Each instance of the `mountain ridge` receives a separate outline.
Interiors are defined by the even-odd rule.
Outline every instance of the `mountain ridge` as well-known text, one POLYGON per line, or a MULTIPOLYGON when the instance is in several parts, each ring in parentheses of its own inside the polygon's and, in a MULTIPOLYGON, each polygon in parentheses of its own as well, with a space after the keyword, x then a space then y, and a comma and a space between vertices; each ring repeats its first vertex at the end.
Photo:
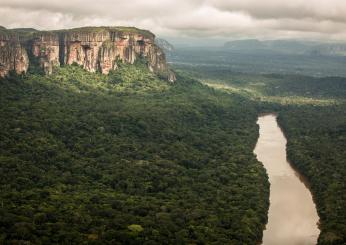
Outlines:
POLYGON ((310 41, 296 40, 292 39, 288 40, 279 39, 275 40, 269 40, 247 39, 241 39, 239 40, 235 40, 224 43, 224 48, 235 50, 253 50, 257 51, 261 50, 275 52, 284 53, 309 55, 328 56, 345 56, 346 45, 343 43, 331 43, 315 41, 310 41))

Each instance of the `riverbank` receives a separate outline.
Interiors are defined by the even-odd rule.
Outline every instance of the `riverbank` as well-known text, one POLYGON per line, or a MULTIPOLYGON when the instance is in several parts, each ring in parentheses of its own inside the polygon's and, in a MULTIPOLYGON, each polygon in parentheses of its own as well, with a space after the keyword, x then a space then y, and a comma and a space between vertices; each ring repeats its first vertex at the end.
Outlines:
POLYGON ((263 235, 263 244, 268 245, 280 244, 285 245, 305 244, 310 245, 316 244, 319 233, 317 225, 319 218, 317 214, 315 205, 308 187, 302 180, 302 176, 292 168, 286 157, 286 139, 276 120, 277 116, 274 114, 259 115, 258 123, 260 127, 260 135, 254 152, 257 156, 258 160, 262 162, 267 171, 271 185, 270 190, 270 206, 268 214, 268 223, 263 235))

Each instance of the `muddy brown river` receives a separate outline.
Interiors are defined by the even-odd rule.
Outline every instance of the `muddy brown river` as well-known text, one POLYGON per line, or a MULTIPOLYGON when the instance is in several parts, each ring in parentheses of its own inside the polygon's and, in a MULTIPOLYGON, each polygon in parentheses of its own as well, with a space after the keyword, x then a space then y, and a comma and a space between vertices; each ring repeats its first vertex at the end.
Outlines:
POLYGON ((258 160, 263 163, 269 177, 270 187, 270 204, 268 216, 268 223, 263 235, 263 245, 315 245, 320 232, 317 225, 319 218, 310 191, 302 181, 299 175, 291 166, 286 158, 286 139, 277 123, 275 115, 266 115, 258 118, 258 122, 260 129, 260 135, 254 152, 257 156, 258 160))

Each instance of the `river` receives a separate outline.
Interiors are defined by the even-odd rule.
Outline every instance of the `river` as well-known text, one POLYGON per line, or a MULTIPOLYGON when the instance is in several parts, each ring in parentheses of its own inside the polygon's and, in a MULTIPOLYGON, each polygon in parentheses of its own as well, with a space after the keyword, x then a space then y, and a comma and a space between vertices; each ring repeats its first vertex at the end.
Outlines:
POLYGON ((320 232, 317 225, 319 218, 310 191, 304 183, 302 178, 291 166, 286 158, 286 138, 277 123, 276 115, 265 115, 258 118, 258 122, 260 129, 260 135, 254 152, 257 156, 258 160, 263 163, 269 177, 270 187, 270 205, 268 215, 268 223, 263 235, 263 245, 315 245, 320 232))

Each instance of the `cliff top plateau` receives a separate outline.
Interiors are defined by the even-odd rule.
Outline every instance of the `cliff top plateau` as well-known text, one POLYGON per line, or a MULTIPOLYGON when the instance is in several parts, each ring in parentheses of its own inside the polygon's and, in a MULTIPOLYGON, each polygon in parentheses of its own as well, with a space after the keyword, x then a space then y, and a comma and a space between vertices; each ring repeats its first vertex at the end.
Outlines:
POLYGON ((139 58, 145 58, 149 69, 153 72, 173 82, 175 78, 174 74, 168 68, 164 52, 155 44, 155 35, 149 31, 140 29, 133 27, 106 27, 85 27, 70 29, 47 31, 41 31, 30 28, 7 29, 4 27, 0 27, 0 77, 7 76, 10 72, 14 72, 18 74, 26 73, 30 66, 37 66, 43 70, 46 74, 51 74, 56 66, 78 64, 88 71, 93 72, 100 72, 107 75, 111 70, 116 70, 119 62, 133 64, 139 58))

